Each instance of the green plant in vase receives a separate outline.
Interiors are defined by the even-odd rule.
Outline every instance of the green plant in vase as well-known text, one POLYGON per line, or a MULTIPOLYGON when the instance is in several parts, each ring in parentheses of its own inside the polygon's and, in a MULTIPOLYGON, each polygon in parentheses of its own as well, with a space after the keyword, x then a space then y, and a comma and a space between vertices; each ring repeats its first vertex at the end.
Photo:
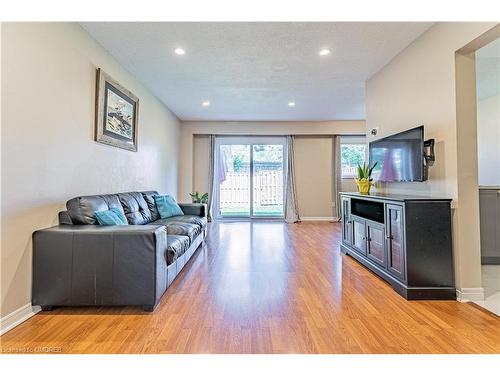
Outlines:
POLYGON ((359 192, 362 194, 369 194, 371 186, 373 185, 372 180, 373 180, 371 176, 374 168, 377 164, 377 162, 371 167, 364 162, 362 167, 358 163, 357 174, 357 178, 355 178, 356 183, 358 187, 359 192))
POLYGON ((208 202, 208 193, 204 193, 202 194, 196 191, 197 192, 191 193, 190 194, 190 195, 192 199, 192 203, 200 203, 207 204, 208 202))

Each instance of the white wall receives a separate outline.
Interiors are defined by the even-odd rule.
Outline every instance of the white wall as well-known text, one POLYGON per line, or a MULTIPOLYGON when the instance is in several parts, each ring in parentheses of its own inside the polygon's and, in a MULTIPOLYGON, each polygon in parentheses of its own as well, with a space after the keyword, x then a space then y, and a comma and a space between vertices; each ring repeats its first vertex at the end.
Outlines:
POLYGON ((296 137, 294 143, 296 187, 296 196, 301 219, 314 218, 331 218, 335 215, 333 213, 332 190, 332 174, 333 170, 332 159, 332 137, 296 137))
POLYGON ((478 152, 478 178, 480 186, 500 186, 500 99, 500 95, 497 95, 477 101, 477 120, 478 152))
POLYGON ((197 135, 193 137, 193 166, 192 187, 192 191, 197 191, 202 193, 209 192, 209 177, 208 173, 209 167, 209 135, 197 135))
POLYGON ((1 313, 2 317, 31 301, 31 265, 32 249, 31 236, 34 230, 57 224, 57 211, 64 209, 66 200, 79 195, 155 189, 177 195, 179 120, 113 59, 111 55, 84 31, 79 25, 72 23, 8 23, 2 25, 2 65, 1 69, 2 109, 2 168, 1 227, 2 231, 1 268, 1 313), (138 152, 132 152, 93 142, 96 67, 100 67, 139 97, 138 152))
MULTIPOLYGON (((380 189, 393 193, 402 193, 452 198, 457 206, 453 216, 454 224, 453 228, 456 282, 459 288, 475 288, 481 286, 479 259, 479 225, 466 226, 464 221, 458 219, 459 215, 472 215, 471 219, 475 224, 477 213, 468 211, 465 200, 461 203, 459 199, 459 177, 458 168, 460 148, 457 147, 457 108, 455 60, 455 52, 497 24, 493 23, 438 23, 432 27, 371 78, 367 82, 367 130, 379 126, 378 138, 419 125, 425 125, 425 137, 436 139, 436 163, 430 170, 430 180, 422 183, 392 183, 383 185, 380 189), (459 211, 463 202, 463 212, 459 211)), ((461 173, 473 178, 475 172, 468 173, 469 165, 460 165, 461 173)), ((377 139, 369 136, 368 140, 377 139)), ((473 138, 468 142, 476 142, 473 138)))
POLYGON ((203 178, 197 178, 199 171, 194 169, 196 160, 203 160, 203 156, 200 153, 193 150, 193 144, 197 147, 207 147, 202 144, 203 140, 194 140, 194 135, 206 135, 210 134, 223 135, 328 135, 336 134, 351 135, 364 135, 365 131, 365 121, 334 121, 312 122, 213 122, 187 121, 181 123, 181 133, 180 154, 179 161, 180 165, 179 184, 179 200, 185 201, 190 199, 189 193, 203 187, 201 182, 203 178), (198 146, 196 142, 201 142, 198 146), (192 184, 196 181, 196 185, 192 184))

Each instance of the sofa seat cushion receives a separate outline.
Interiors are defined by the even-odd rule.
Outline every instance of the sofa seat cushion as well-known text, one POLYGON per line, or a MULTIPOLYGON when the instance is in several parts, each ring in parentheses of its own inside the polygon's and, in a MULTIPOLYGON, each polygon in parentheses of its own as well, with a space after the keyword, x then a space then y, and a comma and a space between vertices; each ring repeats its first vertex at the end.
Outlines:
POLYGON ((194 215, 184 215, 182 216, 174 216, 166 219, 162 219, 157 222, 162 223, 160 224, 164 225, 169 222, 182 222, 186 223, 195 224, 199 226, 202 231, 207 225, 207 219, 208 218, 194 215))
POLYGON ((179 235, 167 234, 167 248, 166 257, 167 265, 169 265, 176 261, 178 257, 184 254, 187 250, 189 248, 190 242, 189 238, 187 236, 179 235))
POLYGON ((171 235, 180 235, 189 237, 190 242, 191 244, 198 234, 202 232, 199 226, 195 224, 180 222, 172 221, 164 223, 160 222, 164 220, 158 220, 153 224, 161 224, 166 226, 167 230, 167 238, 171 235))
POLYGON ((150 223, 152 220, 152 215, 149 209, 148 205, 144 199, 143 195, 139 192, 130 192, 128 193, 119 193, 118 197, 122 206, 129 224, 134 225, 142 225, 150 223))

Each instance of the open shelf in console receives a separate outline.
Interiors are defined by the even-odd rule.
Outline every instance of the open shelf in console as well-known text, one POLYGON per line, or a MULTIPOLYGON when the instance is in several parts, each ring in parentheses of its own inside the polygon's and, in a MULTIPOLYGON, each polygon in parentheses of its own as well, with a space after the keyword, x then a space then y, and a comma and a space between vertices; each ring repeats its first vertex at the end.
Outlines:
POLYGON ((384 203, 382 202, 361 199, 351 198, 351 213, 357 216, 383 224, 385 222, 384 217, 384 203))

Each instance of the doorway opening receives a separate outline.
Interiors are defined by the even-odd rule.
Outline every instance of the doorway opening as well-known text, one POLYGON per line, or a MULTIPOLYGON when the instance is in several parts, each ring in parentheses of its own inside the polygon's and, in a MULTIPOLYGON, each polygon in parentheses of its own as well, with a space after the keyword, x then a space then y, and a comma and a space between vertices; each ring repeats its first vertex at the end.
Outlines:
POLYGON ((284 214, 286 149, 286 137, 241 137, 225 136, 216 138, 215 151, 215 177, 216 187, 215 208, 216 218, 221 219, 254 218, 283 218, 284 214))
POLYGON ((475 53, 476 79, 477 127, 478 173, 481 258, 481 266, 482 286, 484 290, 484 300, 477 303, 500 316, 500 150, 498 146, 500 142, 500 38, 497 39, 478 49, 475 53))
POLYGON ((498 150, 500 119, 498 113, 498 90, 500 90, 498 40, 500 36, 500 25, 497 25, 455 52, 455 71, 457 139, 457 201, 459 210, 455 211, 457 227, 466 228, 467 236, 459 236, 457 241, 463 249, 460 254, 459 265, 462 271, 459 275, 459 289, 456 298, 461 301, 472 301, 500 316, 500 272, 494 277, 485 273, 484 263, 487 259, 485 250, 488 243, 485 233, 492 225, 495 237, 498 232, 500 209, 498 204, 490 201, 492 194, 486 194, 487 189, 496 188, 494 198, 500 197, 500 181, 494 180, 500 165, 498 150), (486 285, 488 278, 497 284, 493 290, 486 285), (497 97, 495 105, 488 100, 492 95, 497 97), (489 107, 487 116, 484 110, 489 107), (483 119, 488 118, 487 125, 483 119), (491 116, 497 117, 491 121, 491 116))

